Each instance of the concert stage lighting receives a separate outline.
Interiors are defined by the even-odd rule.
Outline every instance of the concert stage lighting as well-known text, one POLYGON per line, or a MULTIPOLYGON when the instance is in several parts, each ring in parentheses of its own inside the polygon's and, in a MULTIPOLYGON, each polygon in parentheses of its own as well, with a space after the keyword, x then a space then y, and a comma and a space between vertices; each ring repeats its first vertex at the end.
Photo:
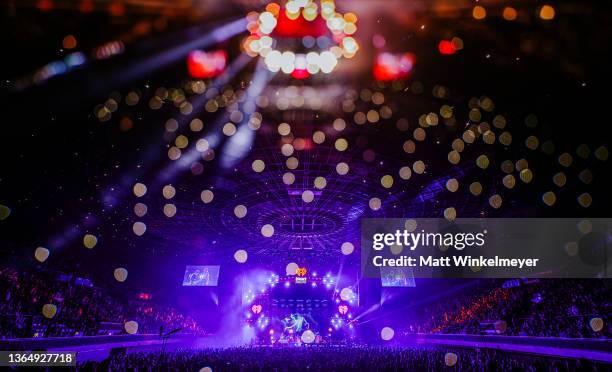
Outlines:
POLYGON ((605 134, 610 85, 605 78, 608 64, 612 13, 605 2, 569 0, 562 2, 435 0, 173 0, 9 1, 3 19, 2 134, 0 138, 0 366, 8 368, 214 371, 229 370, 474 370, 609 370, 611 365, 610 263, 612 235, 609 139, 605 134))

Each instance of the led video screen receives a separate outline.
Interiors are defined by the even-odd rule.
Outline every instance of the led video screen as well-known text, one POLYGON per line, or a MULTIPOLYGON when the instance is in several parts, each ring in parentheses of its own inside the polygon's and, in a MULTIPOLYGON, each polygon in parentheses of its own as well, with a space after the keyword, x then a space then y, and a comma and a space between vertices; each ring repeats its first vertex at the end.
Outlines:
POLYGON ((412 269, 403 267, 381 267, 381 279, 382 287, 415 287, 415 281, 412 269))
POLYGON ((217 286, 219 274, 220 266, 190 266, 186 266, 183 282, 183 286, 199 286, 204 287, 217 286))

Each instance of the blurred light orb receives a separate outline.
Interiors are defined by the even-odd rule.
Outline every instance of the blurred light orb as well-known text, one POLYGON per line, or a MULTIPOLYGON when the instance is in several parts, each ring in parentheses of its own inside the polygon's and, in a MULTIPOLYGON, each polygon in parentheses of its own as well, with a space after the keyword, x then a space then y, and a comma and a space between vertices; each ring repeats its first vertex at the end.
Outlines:
POLYGON ((497 194, 495 194, 489 198, 489 205, 495 209, 499 209, 502 205, 503 200, 501 196, 497 194))
POLYGON ((554 205, 556 201, 556 196, 554 192, 550 191, 549 191, 545 193, 544 193, 542 197, 543 202, 547 205, 550 206, 554 205))
POLYGON ((485 18, 486 16, 486 9, 483 7, 478 5, 473 8, 472 15, 474 19, 481 20, 485 18))
POLYGON ((527 169, 529 166, 529 164, 527 160, 525 159, 519 159, 515 164, 515 166, 516 170, 520 172, 521 171, 527 169))
POLYGON ((163 208, 163 212, 166 217, 171 218, 175 216, 177 211, 176 205, 168 203, 170 204, 165 204, 163 208))
POLYGON ((293 170, 297 168, 299 164, 299 162, 297 158, 295 157, 291 157, 287 159, 286 164, 287 168, 293 170))
POLYGON ((412 140, 408 140, 404 142, 403 147, 404 152, 408 153, 410 154, 415 152, 416 150, 416 145, 412 140))
POLYGON ((381 334, 381 339, 385 341, 389 341, 394 338, 394 333, 395 333, 393 329, 389 327, 384 327, 381 331, 380 336, 381 334))
POLYGON ((186 148, 188 145, 189 141, 187 137, 183 135, 179 135, 175 140, 175 144, 177 148, 182 149, 186 148))
POLYGON ((287 143, 281 146, 281 152, 284 156, 288 157, 292 155, 294 152, 294 146, 291 144, 287 143))
POLYGON ((479 168, 484 169, 488 168, 489 164, 489 160, 487 156, 483 154, 484 155, 481 155, 477 158, 476 163, 479 168))
POLYGON ((57 311, 57 306, 53 304, 44 304, 42 308, 42 313, 44 317, 50 319, 54 317, 56 315, 57 311))
POLYGON ((503 177, 502 182, 505 187, 509 189, 511 189, 515 187, 516 181, 515 177, 511 174, 507 174, 507 175, 503 177))
POLYGON ((309 203, 313 201, 314 199, 314 193, 310 190, 305 190, 302 194, 302 199, 305 203, 309 203))
POLYGON ((317 131, 313 133, 313 142, 315 142, 317 144, 322 144, 325 140, 325 133, 321 131, 317 131))
POLYGON ((400 178, 404 179, 402 180, 407 180, 411 178, 412 172, 410 167, 406 166, 405 166, 401 168, 400 167, 399 174, 400 178))
POLYGON ((445 354, 445 365, 450 367, 454 366, 457 362, 458 361, 458 357, 457 354, 450 352, 449 352, 445 354))
POLYGON ((376 211, 380 209, 382 204, 382 200, 376 197, 374 197, 369 200, 369 206, 371 210, 376 211))
POLYGON ((171 185, 167 185, 163 187, 162 192, 163 195, 165 199, 170 199, 174 197, 176 193, 176 189, 171 185))
POLYGON ((286 275, 292 276, 290 275, 296 275, 297 269, 300 267, 296 264, 298 263, 290 262, 292 263, 287 264, 286 269, 286 275))
POLYGON ((578 197, 578 201, 579 205, 585 208, 588 208, 592 203, 592 198, 590 194, 588 193, 583 193, 578 197))
POLYGON ((148 209, 147 205, 143 203, 136 203, 134 207, 134 211, 135 215, 139 217, 143 217, 147 213, 148 209))
POLYGON ((347 150, 348 146, 348 144, 347 140, 343 138, 340 138, 335 141, 335 147, 337 151, 342 151, 340 152, 347 150))
POLYGON ((416 220, 413 219, 409 219, 405 221, 404 228, 409 232, 413 232, 416 230, 417 226, 418 225, 416 220))
POLYGON ((315 340, 315 336, 314 332, 310 330, 307 330, 302 333, 301 338, 302 342, 306 344, 310 344, 314 342, 315 340))
POLYGON ((248 253, 244 250, 237 250, 234 254, 234 259, 239 263, 244 263, 247 261, 248 257, 248 253))
POLYGON ((350 301, 354 299, 355 298, 355 294, 351 287, 344 287, 340 292, 340 298, 344 301, 350 301))
POLYGON ((287 173, 284 173, 282 178, 285 185, 292 185, 295 181, 295 176, 294 174, 290 172, 285 172, 287 173))
POLYGON ((559 164, 560 164, 565 167, 570 167, 573 161, 573 159, 572 155, 566 152, 561 154, 558 159, 559 164))
POLYGON ((133 187, 133 192, 136 197, 141 197, 145 195, 147 191, 147 186, 141 183, 136 183, 133 187))
POLYGON ((597 148, 594 153, 596 158, 601 161, 605 161, 607 160, 609 156, 609 152, 607 148, 605 146, 601 146, 597 148))
POLYGON ((258 159, 256 160, 254 160, 252 164, 252 168, 255 172, 259 173, 263 171, 265 168, 265 164, 262 160, 258 159))
POLYGON ((277 129, 279 134, 283 136, 286 136, 290 134, 291 130, 291 128, 289 124, 285 123, 280 123, 277 129))
POLYGON ((136 334, 138 331, 139 326, 137 322, 135 321, 127 321, 124 325, 124 327, 125 331, 129 334, 136 334))
POLYGON ((212 368, 207 366, 208 367, 204 367, 199 370, 199 372, 213 372, 212 368))
POLYGON ((453 221, 456 219, 457 213, 455 208, 453 207, 449 207, 444 210, 444 218, 449 221, 453 221))
POLYGON ((214 197, 214 193, 210 190, 206 189, 208 190, 203 190, 201 193, 201 199, 203 203, 207 204, 213 201, 214 197))
POLYGON ((448 180, 447 179, 446 186, 447 190, 451 192, 455 192, 458 190, 459 186, 458 180, 456 178, 452 178, 448 180))
POLYGON ((97 242, 97 237, 91 234, 86 234, 83 239, 83 243, 85 247, 89 249, 93 249, 96 246, 97 242))
POLYGON ((11 209, 8 207, 4 205, 0 204, 0 221, 7 219, 10 215, 11 213, 11 209))
POLYGON ((578 254, 579 248, 577 242, 573 241, 571 242, 567 242, 565 245, 565 249, 566 253, 570 256, 576 256, 574 255, 578 254))
POLYGON ((146 226, 143 222, 138 221, 133 224, 133 230, 134 234, 138 236, 142 236, 146 231, 147 227, 146 226))
POLYGON ((269 238, 273 236, 274 234, 274 228, 273 226, 269 224, 265 224, 261 229, 261 233, 264 237, 269 238))
POLYGON ((527 168, 522 170, 521 169, 519 176, 521 180, 525 183, 530 183, 533 179, 533 174, 531 170, 527 168))
POLYGON ((393 177, 390 175, 384 175, 381 179, 381 184, 384 188, 388 188, 387 189, 392 187, 394 182, 393 177))
POLYGON ((579 231, 583 234, 588 234, 592 232, 593 226, 592 222, 589 220, 581 220, 578 224, 577 226, 579 231))
POLYGON ((603 319, 599 317, 595 317, 591 319, 589 323, 592 330, 596 332, 599 332, 603 329, 604 323, 603 319))
POLYGON ((511 7, 505 7, 503 11, 502 16, 505 20, 509 21, 513 21, 517 19, 517 16, 518 14, 515 8, 511 7))
POLYGON ((346 123, 342 118, 338 118, 336 119, 335 119, 332 125, 335 130, 339 132, 345 129, 346 127, 346 123))
POLYGON ((481 183, 477 182, 473 182, 469 187, 470 193, 475 196, 477 196, 481 194, 483 189, 481 183))
POLYGON ((124 268, 120 267, 115 269, 113 275, 114 273, 114 278, 119 282, 125 282, 128 276, 128 271, 124 268))
POLYGON ((507 328, 507 322, 503 320, 496 320, 494 324, 495 332, 498 334, 502 334, 506 332, 507 328))
POLYGON ((420 174, 424 173, 425 169, 425 165, 423 161, 419 160, 413 163, 413 170, 415 173, 420 174))
POLYGON ((175 146, 171 147, 170 147, 168 151, 168 156, 170 160, 178 160, 181 156, 182 152, 181 151, 178 147, 173 147, 175 146))
POLYGON ((41 247, 37 247, 34 253, 36 260, 42 263, 42 262, 46 261, 50 254, 49 250, 47 248, 41 247))
POLYGON ((555 15, 555 10, 552 6, 548 5, 543 5, 540 9, 539 15, 541 19, 546 20, 550 20, 554 19, 555 15))
POLYGON ((349 171, 349 167, 347 163, 341 162, 336 165, 336 172, 340 175, 346 175, 349 171))
POLYGON ((343 255, 349 255, 353 253, 354 251, 354 246, 352 243, 348 242, 344 242, 341 246, 341 251, 343 255))
POLYGON ((315 178, 314 183, 315 188, 320 189, 320 190, 325 188, 327 185, 327 180, 323 177, 320 176, 315 178))
POLYGON ((229 136, 233 136, 236 132, 237 131, 236 127, 233 123, 229 123, 229 122, 225 124, 222 129, 223 134, 229 137, 229 136))
POLYGON ((234 209, 234 215, 238 218, 244 218, 247 214, 247 207, 243 205, 237 205, 234 209))
POLYGON ((205 139, 199 139, 196 143, 196 151, 201 152, 205 152, 210 149, 208 148, 210 147, 209 142, 205 139))

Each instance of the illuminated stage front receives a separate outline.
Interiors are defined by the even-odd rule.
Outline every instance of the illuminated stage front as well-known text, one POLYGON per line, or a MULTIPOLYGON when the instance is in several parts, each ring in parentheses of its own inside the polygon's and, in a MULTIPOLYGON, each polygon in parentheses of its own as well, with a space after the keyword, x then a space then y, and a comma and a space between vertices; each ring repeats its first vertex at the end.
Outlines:
POLYGON ((296 275, 289 275, 282 277, 271 273, 266 284, 254 289, 252 285, 243 285, 243 303, 246 324, 254 329, 257 336, 257 342, 261 344, 294 344, 327 343, 337 341, 345 341, 352 338, 354 326, 354 322, 352 310, 359 307, 358 291, 352 287, 338 288, 338 280, 330 273, 320 276, 316 272, 308 273, 305 268, 297 268, 296 275))

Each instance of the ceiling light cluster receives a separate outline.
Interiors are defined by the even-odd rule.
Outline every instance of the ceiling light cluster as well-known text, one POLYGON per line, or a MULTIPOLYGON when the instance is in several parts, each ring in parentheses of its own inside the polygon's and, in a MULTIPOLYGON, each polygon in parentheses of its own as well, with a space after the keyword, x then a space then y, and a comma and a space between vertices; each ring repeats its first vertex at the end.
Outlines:
MULTIPOLYGON (((313 0, 290 0, 282 7, 276 3, 269 3, 262 13, 252 12, 246 17, 249 21, 247 28, 251 34, 245 39, 243 46, 246 53, 254 57, 259 56, 263 57, 267 68, 274 73, 280 71, 298 78, 304 78, 320 72, 331 73, 337 65, 340 58, 353 58, 359 49, 359 45, 352 35, 357 31, 356 23, 358 17, 353 13, 340 14, 336 12, 334 0, 321 0, 319 5, 313 0), (276 49, 276 41, 272 35, 279 22, 292 22, 298 20, 301 15, 306 22, 315 22, 319 15, 326 25, 336 45, 324 50, 305 53, 295 53, 289 50, 283 51, 276 49)), ((301 24, 294 22, 289 26, 297 28, 301 24)))

